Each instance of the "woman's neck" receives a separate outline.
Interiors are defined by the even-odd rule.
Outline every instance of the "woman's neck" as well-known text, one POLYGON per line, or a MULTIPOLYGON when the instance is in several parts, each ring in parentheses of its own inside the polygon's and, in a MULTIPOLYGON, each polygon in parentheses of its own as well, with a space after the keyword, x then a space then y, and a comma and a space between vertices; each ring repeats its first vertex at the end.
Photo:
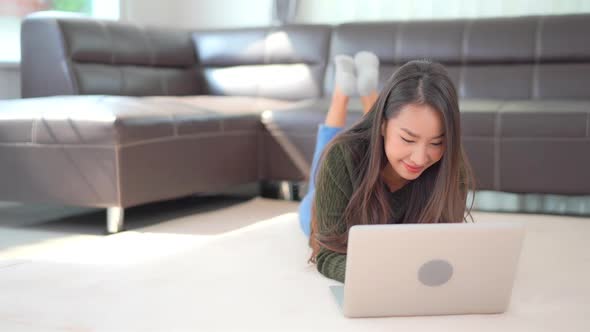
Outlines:
POLYGON ((387 165, 382 169, 381 174, 381 178, 385 183, 391 192, 395 192, 405 186, 409 181, 403 178, 393 169, 388 162, 387 165))

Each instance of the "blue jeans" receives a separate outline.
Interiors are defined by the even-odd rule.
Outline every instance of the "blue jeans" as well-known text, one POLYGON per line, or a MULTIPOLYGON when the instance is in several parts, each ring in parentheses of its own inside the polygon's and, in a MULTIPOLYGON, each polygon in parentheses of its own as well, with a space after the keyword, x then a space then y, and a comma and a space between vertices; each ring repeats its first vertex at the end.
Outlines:
POLYGON ((299 206, 299 216, 301 228, 305 235, 309 237, 311 229, 311 213, 315 190, 315 177, 318 166, 319 160, 323 151, 326 146, 342 129, 342 127, 331 127, 320 123, 318 130, 315 149, 312 164, 309 182, 308 190, 305 196, 302 200, 299 206))

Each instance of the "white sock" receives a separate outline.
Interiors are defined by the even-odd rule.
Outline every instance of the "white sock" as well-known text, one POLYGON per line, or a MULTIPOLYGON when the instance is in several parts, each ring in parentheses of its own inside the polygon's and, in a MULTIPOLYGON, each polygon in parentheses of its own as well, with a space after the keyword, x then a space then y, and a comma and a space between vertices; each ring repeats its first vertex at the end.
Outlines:
POLYGON ((335 69, 335 85, 339 87, 344 94, 348 96, 352 96, 356 94, 357 84, 357 80, 355 70, 355 65, 354 61, 352 57, 347 55, 337 55, 334 57, 335 69))
POLYGON ((366 51, 362 51, 355 54, 354 61, 356 67, 357 79, 357 90, 361 96, 365 96, 377 90, 378 86, 379 70, 379 59, 374 53, 366 51))

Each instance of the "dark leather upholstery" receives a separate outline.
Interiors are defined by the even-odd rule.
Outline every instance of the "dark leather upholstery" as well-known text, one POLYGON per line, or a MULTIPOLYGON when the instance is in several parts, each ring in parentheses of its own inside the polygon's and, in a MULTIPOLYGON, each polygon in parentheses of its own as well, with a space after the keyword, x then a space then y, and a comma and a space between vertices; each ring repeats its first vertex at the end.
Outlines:
POLYGON ((193 95, 199 93, 201 84, 198 74, 194 49, 189 32, 147 28, 122 23, 76 18, 50 18, 33 15, 25 20, 22 25, 22 56, 21 65, 23 97, 35 97, 57 95, 99 94, 120 95, 193 95))
MULTIPOLYGON (((334 29, 331 54, 353 54, 361 50, 371 50, 379 56, 381 63, 381 86, 398 66, 412 59, 427 58, 443 63, 447 68, 457 87, 461 98, 518 100, 539 99, 590 99, 590 90, 584 87, 590 85, 590 45, 587 41, 587 35, 590 30, 590 15, 564 15, 558 16, 482 19, 476 20, 421 21, 378 23, 351 23, 338 26, 334 29)), ((332 80, 326 80, 326 93, 332 90, 332 80)), ((333 69, 330 65, 328 78, 333 69)))
MULTIPOLYGON (((324 118, 333 84, 333 55, 368 50, 375 52, 381 59, 381 85, 402 64, 414 58, 428 58, 444 63, 457 86, 461 99, 463 140, 481 190, 590 195, 590 44, 586 41, 590 30, 590 15, 558 16, 468 20, 366 23, 353 23, 336 26, 294 25, 277 28, 257 28, 192 32, 156 29, 114 22, 77 19, 30 17, 22 24, 22 96, 90 95, 35 98, 0 102, 0 161, 5 171, 0 174, 0 200, 39 201, 79 205, 125 207, 259 180, 305 180, 309 173, 317 126, 324 118)), ((353 99, 348 124, 360 118, 360 103, 353 99)))
POLYGON ((263 110, 287 108, 298 103, 259 98, 200 96, 172 97, 70 96, 56 96, 5 101, 1 102, 0 141, 0 160, 4 170, 0 175, 3 184, 0 188, 0 200, 55 202, 85 206, 129 206, 187 195, 197 192, 208 192, 223 189, 228 186, 259 181, 259 166, 262 156, 259 152, 259 137, 262 130, 260 115, 263 110))
POLYGON ((299 25, 282 27, 278 29, 267 28, 263 29, 248 29, 200 32, 193 33, 193 38, 206 86, 205 93, 216 95, 241 95, 296 100, 308 98, 316 98, 321 96, 324 77, 328 56, 331 29, 326 26, 299 25))
POLYGON ((331 28, 327 26, 287 26, 280 29, 264 28, 201 32, 175 31, 147 28, 122 23, 74 18, 47 18, 33 15, 25 20, 22 27, 23 42, 22 77, 22 97, 33 97, 57 95, 98 94, 138 96, 163 95, 191 95, 204 94, 254 96, 296 100, 321 96, 328 53, 331 28))
MULTIPOLYGON (((487 100, 464 100, 460 103, 463 143, 476 174, 478 189, 522 193, 547 193, 577 195, 588 195, 590 188, 590 175, 587 171, 590 167, 590 101, 509 101, 487 100)), ((319 111, 328 107, 327 101, 301 109, 276 112, 262 120, 266 126, 276 128, 271 132, 276 136, 286 136, 288 141, 295 145, 295 151, 301 151, 309 163, 312 157, 317 125, 324 120, 325 111, 319 111)), ((267 176, 273 179, 301 179, 306 174, 294 167, 277 167, 267 176)), ((283 165, 293 158, 278 147, 271 152, 276 165, 283 165)), ((349 125, 360 118, 360 105, 353 105, 353 110, 348 117, 349 125)))

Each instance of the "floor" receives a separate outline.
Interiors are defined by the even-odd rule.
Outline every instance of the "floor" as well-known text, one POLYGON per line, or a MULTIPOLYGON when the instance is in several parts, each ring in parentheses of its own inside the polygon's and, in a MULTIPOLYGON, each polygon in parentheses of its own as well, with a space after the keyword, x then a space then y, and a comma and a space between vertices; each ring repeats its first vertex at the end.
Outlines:
POLYGON ((475 212, 476 221, 521 220, 530 226, 510 310, 504 315, 482 315, 369 319, 352 320, 342 317, 327 288, 335 283, 319 275, 307 261, 309 253, 305 238, 298 228, 296 202, 247 197, 193 197, 129 209, 126 213, 127 231, 105 237, 105 212, 101 210, 44 205, 1 205, 0 213, 0 331, 337 331, 357 330, 370 331, 396 330, 409 331, 456 330, 474 331, 590 331, 590 253, 587 242, 590 237, 590 219, 556 216, 503 214, 475 212))

